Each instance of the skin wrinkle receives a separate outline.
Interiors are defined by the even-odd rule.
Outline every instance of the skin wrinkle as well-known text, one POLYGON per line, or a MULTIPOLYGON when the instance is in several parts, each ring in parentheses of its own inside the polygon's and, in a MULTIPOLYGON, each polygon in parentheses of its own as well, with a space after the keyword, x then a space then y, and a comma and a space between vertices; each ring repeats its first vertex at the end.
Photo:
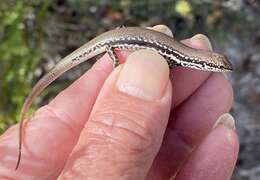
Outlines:
MULTIPOLYGON (((74 154, 74 157, 77 157, 80 155, 83 159, 82 158, 78 160, 77 158, 74 158, 74 161, 78 161, 70 164, 70 165, 74 165, 69 168, 70 170, 65 172, 65 176, 71 176, 72 173, 75 172, 75 175, 78 171, 83 172, 83 173, 76 174, 79 175, 84 176, 84 172, 89 173, 85 171, 82 171, 77 168, 81 168, 82 164, 83 163, 89 167, 94 165, 95 166, 91 168, 93 169, 94 168, 95 169, 96 164, 92 164, 94 162, 88 159, 94 159, 94 157, 90 157, 89 154, 93 155, 93 151, 99 150, 98 154, 103 156, 100 157, 99 155, 99 159, 96 159, 97 165, 104 164, 107 160, 103 158, 108 158, 108 162, 110 158, 114 158, 112 157, 108 157, 106 156, 107 144, 106 146, 107 140, 106 138, 99 139, 101 138, 96 139, 91 136, 90 136, 87 143, 88 145, 79 149, 78 148, 74 154), (106 147, 106 148, 98 148, 96 147, 101 146, 102 146, 106 147), (76 165, 76 170, 75 167, 75 163, 76 165)), ((122 158, 120 163, 114 164, 114 166, 119 166, 123 164, 121 163, 127 163, 128 167, 123 168, 125 169, 115 168, 116 169, 112 171, 111 170, 108 172, 106 171, 107 176, 111 177, 109 176, 117 174, 120 177, 127 175, 127 171, 131 170, 133 168, 138 168, 136 167, 137 165, 136 160, 133 162, 131 162, 131 158, 129 159, 125 159, 122 162, 122 158)), ((88 174, 88 176, 91 180, 92 175, 96 177, 94 178, 98 178, 96 172, 91 172, 94 174, 88 174)), ((122 152, 126 153, 126 150, 122 152)), ((115 150, 118 151, 117 147, 115 150)), ((129 152, 127 151, 128 156, 129 152)), ((141 166, 141 162, 139 165, 141 166)))
MULTIPOLYGON (((146 160, 145 156, 148 156, 148 153, 144 150, 146 149, 131 149, 127 147, 124 144, 120 143, 119 145, 118 140, 115 140, 110 137, 101 135, 103 136, 98 137, 97 134, 89 134, 88 143, 86 143, 91 145, 86 145, 86 147, 90 147, 95 150, 98 149, 99 156, 101 155, 99 154, 104 154, 105 155, 107 151, 113 149, 114 153, 117 156, 116 159, 121 159, 119 163, 118 160, 116 160, 117 163, 130 165, 132 161, 133 166, 135 166, 141 162, 141 158, 137 160, 129 158, 125 159, 119 158, 119 156, 126 156, 126 157, 139 155, 144 157, 146 160), (99 146, 104 146, 103 150, 101 153, 100 151, 101 148, 95 148, 99 146), (94 135, 94 137, 92 136, 90 135, 94 135), (98 144, 103 144, 101 145, 98 144)), ((87 160, 85 162, 91 161, 90 162, 90 163, 97 157, 91 153, 93 150, 86 148, 86 152, 81 152, 78 154, 82 157, 86 157, 87 160)), ((102 162, 106 161, 105 159, 101 158, 100 162, 102 163, 102 162)), ((113 156, 109 157, 106 158, 110 159, 108 158, 113 158, 113 156)), ((82 159, 80 157, 79 161, 82 159)), ((88 167, 90 167, 89 164, 88 167)), ((85 148, 80 148, 83 149, 85 148)))
MULTIPOLYGON (((124 97, 126 96, 122 94, 118 94, 119 96, 119 97, 115 99, 113 98, 108 98, 106 102, 102 104, 102 108, 105 109, 101 111, 104 111, 112 113, 121 113, 123 112, 127 114, 133 114, 136 116, 135 121, 139 120, 137 121, 140 123, 144 122, 142 121, 141 121, 136 117, 142 117, 142 119, 144 119, 148 117, 143 117, 147 114, 139 109, 143 107, 143 104, 140 104, 140 105, 132 101, 128 101, 128 105, 128 106, 124 106, 120 105, 126 101, 122 99, 126 98, 124 97), (127 107, 130 106, 135 106, 135 108, 131 108, 127 107)), ((143 123, 138 125, 142 127, 143 128, 145 128, 143 123)), ((159 112, 155 112, 154 115, 155 115, 159 112)), ((149 115, 151 113, 153 112, 149 112, 149 115)))
MULTIPOLYGON (((110 117, 111 121, 112 122, 108 123, 103 121, 101 122, 107 125, 107 126, 111 126, 111 130, 113 133, 113 129, 120 130, 127 130, 128 134, 134 134, 141 139, 144 142, 139 144, 147 144, 147 142, 152 142, 153 136, 152 131, 146 123, 141 124, 137 122, 144 122, 144 120, 149 119, 154 116, 149 117, 145 117, 144 115, 149 113, 144 113, 139 111, 129 112, 129 108, 127 109, 120 106, 120 110, 118 108, 116 112, 113 107, 111 109, 111 106, 105 105, 105 106, 100 113, 99 111, 97 115, 95 112, 94 118, 95 116, 94 120, 96 123, 95 119, 102 120, 105 118, 110 117), (127 115, 131 113, 131 116, 127 115), (130 123, 132 124, 130 126, 129 123, 130 123), (127 121, 128 123, 127 125, 126 123, 127 121), (109 110, 105 109, 108 108, 109 110), (134 112, 139 112, 137 113, 134 112), (124 122, 123 124, 121 123, 124 122)), ((158 112, 153 112, 150 114, 158 114, 158 112)), ((149 146, 143 148, 149 148, 150 144, 149 146)), ((155 108, 150 108, 153 109, 157 109, 155 108)))
MULTIPOLYGON (((109 97, 113 97, 113 94, 105 95, 105 97, 106 101, 101 104, 98 104, 100 110, 101 109, 107 111, 106 108, 108 108, 113 111, 120 112, 126 112, 130 114, 130 115, 134 114, 137 115, 141 113, 139 117, 129 121, 130 122, 134 121, 139 120, 139 122, 144 122, 142 126, 146 129, 150 129, 148 128, 151 127, 147 122, 148 121, 141 121, 138 119, 150 119, 151 117, 155 118, 158 114, 162 114, 157 110, 161 109, 156 107, 160 104, 156 103, 150 108, 146 108, 144 112, 139 110, 141 107, 146 106, 150 103, 147 102, 142 100, 136 99, 135 99, 132 104, 130 100, 129 102, 129 98, 131 100, 132 97, 123 93, 119 92, 117 89, 113 89, 109 91, 116 91, 116 92, 119 97, 115 99, 116 98, 111 98, 109 97), (128 102, 127 106, 122 106, 122 102, 128 102), (134 104, 133 110, 129 111, 128 105, 132 107, 134 104), (141 101, 139 103, 135 102, 137 101, 141 101), (143 115, 147 115, 146 117, 143 115), (149 113, 146 112, 149 111, 149 113)), ((165 104, 165 100, 168 98, 169 94, 168 94, 161 99, 165 104)), ((114 75, 120 71, 119 69, 120 67, 116 69, 115 70, 114 75)), ((113 87, 113 86, 110 81, 109 86, 113 87)), ((95 107, 92 113, 93 114, 95 114, 95 107)), ((102 99, 103 95, 101 94, 100 98, 102 99)), ((160 120, 160 117, 156 118, 160 120)), ((168 85, 169 86, 168 88, 172 86, 168 85)), ((151 131, 153 130, 148 130, 151 131)))
MULTIPOLYGON (((160 109, 155 107, 145 109, 145 111, 140 111, 140 108, 144 107, 143 103, 139 104, 140 103, 133 103, 133 105, 130 105, 132 101, 128 101, 129 105, 132 106, 136 106, 133 108, 128 108, 128 106, 122 106, 121 104, 126 101, 124 99, 125 97, 121 95, 119 98, 115 99, 109 99, 104 103, 103 103, 101 108, 99 108, 103 110, 102 111, 94 112, 95 115, 97 112, 99 117, 101 112, 101 120, 107 117, 105 116, 108 115, 119 115, 120 118, 117 118, 116 116, 109 118, 112 119, 123 119, 129 119, 124 122, 129 122, 134 123, 134 127, 136 128, 140 127, 140 130, 146 130, 148 131, 142 134, 147 134, 145 135, 141 135, 139 136, 144 136, 149 135, 147 136, 152 137, 152 133, 151 135, 152 130, 150 130, 149 125, 143 120, 141 119, 149 119, 152 117, 156 117, 157 115, 161 113, 157 111, 151 111, 151 109, 160 109), (127 117, 131 117, 131 119, 129 118, 127 117)), ((157 107, 157 104, 152 105, 157 107)), ((128 125, 125 126, 129 126, 129 123, 128 125)), ((159 118, 160 117, 156 118, 159 119, 159 118)))
MULTIPOLYGON (((73 163, 69 164, 69 168, 68 166, 69 171, 65 171, 65 174, 70 174, 71 171, 76 173, 78 171, 82 168, 84 168, 83 164, 84 165, 87 165, 89 168, 96 169, 95 166, 100 165, 100 163, 105 163, 106 161, 106 159, 102 159, 102 161, 97 161, 100 159, 96 159, 96 164, 91 160, 96 157, 96 153, 104 155, 103 151, 108 150, 105 148, 99 148, 98 152, 97 150, 96 150, 98 146, 102 145, 105 146, 106 144, 106 142, 104 138, 97 138, 97 140, 95 135, 95 137, 89 136, 86 143, 87 143, 86 146, 78 148, 75 151, 74 149, 73 155, 71 158, 73 163), (80 156, 81 157, 80 159, 76 158, 80 156)), ((80 173, 76 175, 84 175, 80 173)), ((86 129, 83 129, 83 131, 86 131, 86 129)), ((84 173, 86 171, 80 171, 84 173)), ((108 158, 110 157, 105 157, 108 158)))
MULTIPOLYGON (((105 105, 105 107, 101 107, 102 111, 96 111, 91 119, 88 124, 90 130, 94 122, 97 123, 106 127, 107 128, 103 131, 109 131, 109 135, 110 133, 111 135, 110 139, 112 136, 119 136, 117 135, 112 135, 116 132, 120 131, 120 134, 125 134, 128 136, 133 137, 137 137, 137 139, 135 138, 137 143, 130 145, 130 147, 135 149, 137 148, 135 147, 131 147, 135 144, 138 146, 142 145, 141 149, 146 149, 152 147, 154 143, 153 140, 153 136, 152 131, 149 127, 145 127, 136 121, 136 119, 140 120, 141 119, 146 119, 144 120, 148 119, 142 115, 141 114, 141 113, 136 114, 131 112, 129 113, 125 111, 120 108, 120 110, 115 111, 113 107, 105 105), (110 122, 106 122, 102 120, 105 119, 109 119, 110 122), (128 114, 134 114, 134 116, 129 116, 128 114), (105 109, 108 108, 109 110, 105 109), (130 123, 131 125, 128 124, 130 123)), ((126 144, 130 142, 121 142, 120 144, 126 145, 126 144)), ((98 127, 99 130, 104 128, 102 127, 98 127)), ((140 148, 141 147, 137 147, 139 150, 140 148)), ((97 128, 93 128, 91 129, 95 129, 97 128)), ((118 140, 121 139, 120 137, 118 140)), ((143 121, 138 121, 141 122, 143 121)))
MULTIPOLYGON (((144 127, 148 126, 152 128, 151 130, 159 135, 153 137, 157 143, 162 140, 158 136, 163 133, 159 133, 159 128, 164 125, 156 126, 156 125, 161 118, 168 119, 168 114, 166 118, 167 113, 170 109, 169 105, 170 103, 171 91, 170 80, 169 83, 168 88, 165 92, 164 95, 158 102, 156 101, 154 106, 149 105, 152 103, 118 92, 118 90, 113 88, 116 82, 117 76, 120 70, 116 69, 115 70, 106 81, 101 92, 98 97, 94 106, 88 122, 85 129, 90 130, 94 129, 95 130, 104 131, 104 128, 97 126, 96 128, 96 122, 93 126, 92 117, 99 119, 101 122, 104 116, 96 114, 98 109, 104 109, 104 112, 113 112, 113 108, 117 112, 121 112, 125 113, 125 109, 130 106, 132 111, 136 110, 138 113, 142 113, 144 114, 137 118, 139 122, 143 122, 139 119, 143 119, 144 127), (158 114, 165 114, 164 117, 153 116, 153 115, 158 114), (140 111, 140 106, 146 107, 144 111, 140 111), (116 98, 111 98, 115 96, 116 94, 116 98), (152 118, 155 120, 150 120, 152 118), (130 100, 130 104, 128 103, 130 100)), ((118 159, 113 159, 113 162, 119 162, 119 163, 123 161, 127 162, 131 159, 138 163, 140 160, 144 161, 141 157, 147 156, 150 158, 146 158, 145 165, 148 171, 151 164, 152 159, 151 157, 156 154, 157 148, 150 148, 144 147, 144 141, 138 142, 134 139, 133 139, 130 134, 130 138, 124 135, 125 131, 123 128, 123 131, 117 127, 111 130, 111 126, 110 126, 108 131, 112 131, 112 137, 122 137, 123 143, 120 143, 118 149, 118 144, 109 146, 114 149, 109 149, 105 148, 106 155, 110 153, 110 158, 114 158, 113 154, 121 156, 122 157, 115 157, 118 159), (120 147, 125 147, 125 144, 133 141, 138 143, 124 151, 122 151, 120 147), (133 146, 135 149, 137 147, 139 151, 137 155, 136 152, 131 152, 133 146), (122 153, 128 153, 126 156, 122 156, 122 153), (129 157, 129 149, 131 154, 132 157, 129 157)), ((83 130, 78 146, 75 148, 75 152, 77 152, 77 148, 83 147, 87 145, 91 150, 96 147, 89 146, 89 137, 92 141, 93 134, 90 135, 89 133, 83 130)), ((71 161, 67 162, 71 166, 65 168, 65 171, 73 168, 73 164, 76 159, 80 159, 80 154, 75 155, 72 152, 71 161)), ((127 116, 131 118, 131 120, 126 120, 131 123, 136 123, 136 116, 127 116)), ((123 121, 118 121, 123 117, 118 117, 117 118, 118 114, 114 115, 114 113, 112 118, 120 123, 123 121)), ((103 163, 104 159, 102 158, 101 162, 96 159, 91 159, 96 161, 95 162, 99 163, 103 163)), ((130 169, 125 167, 127 164, 122 167, 118 166, 119 170, 124 169, 130 169)), ((99 152, 99 156, 96 158, 101 158, 100 156, 104 156, 104 152, 99 152)), ((108 124, 114 127, 117 122, 108 124)), ((91 143, 95 146, 97 139, 94 139, 94 143, 91 143)), ((96 148, 96 149, 102 151, 103 147, 96 148)), ((86 153, 92 153, 82 151, 83 155, 86 153)), ((102 136, 100 137, 106 140, 106 137, 102 136)), ((131 114, 135 114, 135 112, 130 112, 131 114)), ((136 163, 133 163, 133 166, 136 166, 136 163)), ((137 168, 138 172, 143 171, 138 169, 137 168)), ((166 122, 162 123, 166 126, 166 122)), ((127 110, 126 113, 130 113, 127 110)), ((111 163, 108 160, 107 163, 111 163)), ((128 130, 130 128, 127 126, 128 130)), ((107 131, 105 128, 105 133, 107 131)), ((107 127, 107 124, 104 126, 107 127)), ((107 144, 107 141, 104 142, 107 144)), ((106 170, 103 172, 106 173, 106 170)))
MULTIPOLYGON (((63 125, 73 134, 77 134, 78 130, 78 128, 73 126, 73 123, 69 123, 69 122, 73 122, 73 118, 67 113, 61 109, 52 108, 50 105, 47 105, 39 109, 39 112, 41 115, 40 111, 48 111, 46 112, 54 117, 52 118, 54 118, 63 125)), ((45 115, 47 114, 43 113, 41 114, 45 114, 45 115)), ((38 114, 38 111, 37 112, 38 114)))
POLYGON ((111 131, 114 129, 121 128, 125 130, 130 131, 145 141, 149 140, 144 137, 147 136, 149 134, 150 137, 151 135, 150 131, 147 131, 148 133, 145 132, 145 128, 140 125, 136 122, 135 122, 131 119, 136 119, 134 118, 130 119, 129 116, 125 115, 124 113, 118 112, 102 112, 97 115, 97 118, 92 118, 93 122, 96 122, 101 123, 105 125, 107 125, 107 127, 111 127, 112 130, 111 131), (125 122, 133 122, 133 126, 135 126, 135 129, 130 130, 128 125, 125 124, 125 122), (141 135, 138 131, 134 131, 136 130, 137 127, 140 131, 144 132, 145 135, 141 135), (120 118, 120 123, 117 123, 119 119, 119 118, 114 118, 115 116, 120 118), (107 119, 112 119, 110 120, 102 120, 105 119, 101 117, 105 117, 107 119), (124 121, 124 124, 122 124, 122 121, 124 121), (98 121, 94 119, 99 119, 98 121), (115 119, 118 119, 116 122, 115 119), (112 118, 109 118, 110 117, 112 118))

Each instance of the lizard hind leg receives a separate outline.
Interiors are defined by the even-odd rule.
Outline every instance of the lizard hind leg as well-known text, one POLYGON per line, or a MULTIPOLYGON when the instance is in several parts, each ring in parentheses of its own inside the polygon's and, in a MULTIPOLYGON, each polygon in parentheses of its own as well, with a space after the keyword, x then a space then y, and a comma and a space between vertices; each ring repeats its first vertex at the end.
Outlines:
POLYGON ((119 61, 118 57, 115 52, 113 47, 107 47, 106 50, 111 59, 112 59, 113 63, 113 68, 115 68, 119 65, 119 61))

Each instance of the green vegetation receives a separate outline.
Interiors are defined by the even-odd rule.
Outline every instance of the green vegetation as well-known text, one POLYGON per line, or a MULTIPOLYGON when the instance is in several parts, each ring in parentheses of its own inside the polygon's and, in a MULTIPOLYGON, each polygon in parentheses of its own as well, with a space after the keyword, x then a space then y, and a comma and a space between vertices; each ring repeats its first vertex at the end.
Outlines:
POLYGON ((39 46, 41 39, 41 32, 40 27, 46 11, 46 5, 44 4, 39 9, 36 20, 38 24, 33 27, 31 27, 25 22, 27 18, 28 12, 33 10, 33 4, 25 1, 1 1, 0 4, 0 65, 0 132, 2 132, 10 125, 16 122, 18 118, 19 111, 22 105, 25 95, 31 90, 31 81, 33 80, 34 72, 42 53, 39 46))

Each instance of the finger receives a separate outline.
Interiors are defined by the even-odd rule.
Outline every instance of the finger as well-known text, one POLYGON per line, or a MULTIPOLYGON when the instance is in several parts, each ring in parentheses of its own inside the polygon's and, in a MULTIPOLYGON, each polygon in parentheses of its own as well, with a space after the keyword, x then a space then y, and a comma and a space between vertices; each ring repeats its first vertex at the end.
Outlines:
POLYGON ((155 179, 168 179, 176 173, 182 164, 192 151, 211 130, 217 118, 222 114, 229 111, 233 100, 233 92, 231 86, 227 80, 220 74, 215 73, 211 75, 207 81, 201 85, 193 95, 176 109, 175 110, 170 118, 162 146, 156 158, 150 171, 149 177, 155 177, 155 179))
POLYGON ((51 179, 55 179, 61 170, 68 155, 77 141, 80 131, 88 118, 91 109, 102 85, 112 68, 111 62, 107 55, 105 56, 90 70, 70 86, 58 95, 49 105, 45 106, 36 112, 31 121, 29 121, 26 127, 25 140, 22 153, 21 163, 17 171, 14 172, 15 164, 17 159, 18 127, 16 126, 12 128, 0 137, 0 177, 4 177, 24 179, 40 177, 47 177, 51 179))
POLYGON ((169 78, 169 68, 163 57, 150 50, 141 50, 133 53, 129 56, 124 66, 116 69, 111 75, 105 83, 93 108, 90 118, 82 132, 78 143, 68 160, 60 179, 77 177, 83 179, 87 177, 90 179, 120 179, 124 178, 133 179, 144 179, 149 168, 153 160, 159 149, 167 123, 169 115, 171 103, 171 88, 169 78))
MULTIPOLYGON (((210 72, 202 71, 195 70, 195 69, 179 67, 174 67, 171 71, 170 76, 173 83, 174 81, 173 88, 173 107, 177 106, 187 99, 193 92, 195 92, 198 87, 208 78, 211 73, 210 72)), ((197 34, 191 38, 183 40, 182 43, 183 43, 188 46, 198 49, 208 50, 212 51, 212 47, 211 44, 209 40, 206 36, 201 34, 197 34)), ((163 25, 157 25, 153 27, 149 27, 149 29, 152 29, 168 35, 172 37, 173 37, 173 35, 171 31, 167 26, 163 25)), ((122 59, 126 59, 127 57, 130 53, 127 51, 121 51, 123 52, 118 52, 118 56, 122 59)))
MULTIPOLYGON (((208 78, 211 73, 212 72, 203 71, 199 71, 195 69, 179 67, 178 67, 171 69, 171 79, 173 83, 174 81, 173 88, 173 107, 177 106, 187 99, 191 94, 196 91, 197 88, 208 78)), ((181 41, 185 44, 196 49, 199 49, 208 50, 212 51, 212 47, 210 42, 208 38, 204 35, 200 34, 197 34, 191 38, 181 41)))
POLYGON ((165 25, 156 25, 152 27, 148 27, 146 28, 151 29, 165 34, 171 37, 173 37, 173 34, 169 27, 168 27, 165 25))
POLYGON ((193 152, 191 157, 186 161, 184 165, 178 174, 175 179, 178 180, 194 180, 203 179, 220 180, 218 179, 225 180, 229 180, 231 177, 237 158, 238 154, 239 144, 238 139, 236 134, 230 125, 220 125, 210 133, 203 141, 201 145, 193 152))

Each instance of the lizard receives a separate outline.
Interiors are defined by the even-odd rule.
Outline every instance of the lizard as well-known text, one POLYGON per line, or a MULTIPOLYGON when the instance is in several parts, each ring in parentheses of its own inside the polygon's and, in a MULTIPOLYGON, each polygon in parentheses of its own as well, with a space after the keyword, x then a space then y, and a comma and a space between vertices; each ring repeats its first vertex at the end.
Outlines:
POLYGON ((133 51, 143 49, 149 49, 158 53, 164 57, 170 68, 177 66, 187 67, 200 70, 216 72, 221 72, 232 71, 232 65, 224 55, 215 52, 204 50, 200 50, 189 47, 169 36, 163 33, 150 29, 138 27, 121 27, 103 33, 91 40, 62 59, 46 74, 37 82, 25 100, 21 110, 19 118, 20 122, 19 127, 19 133, 18 156, 15 170, 17 170, 21 160, 24 135, 24 129, 25 117, 31 105, 37 96, 39 96, 42 91, 61 75, 70 69, 94 57, 107 53, 113 61, 113 66, 115 69, 119 64, 119 60, 114 50, 126 50, 133 51))

